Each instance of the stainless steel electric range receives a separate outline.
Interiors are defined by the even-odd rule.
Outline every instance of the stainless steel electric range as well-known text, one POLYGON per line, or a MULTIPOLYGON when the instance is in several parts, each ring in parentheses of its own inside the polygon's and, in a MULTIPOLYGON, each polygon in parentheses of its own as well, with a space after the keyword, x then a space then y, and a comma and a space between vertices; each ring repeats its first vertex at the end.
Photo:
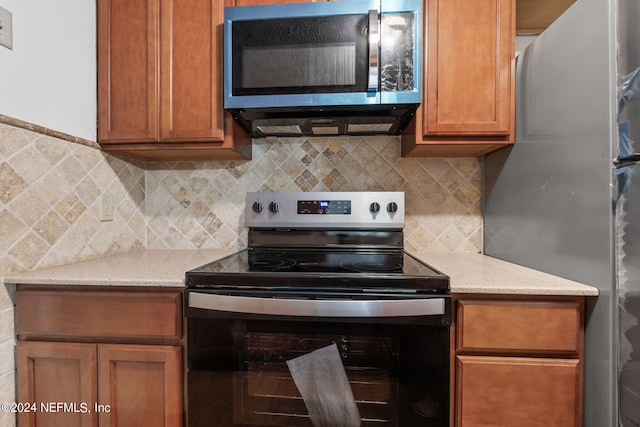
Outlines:
POLYGON ((248 193, 244 218, 248 227, 248 248, 186 273, 187 359, 187 418, 189 427, 276 426, 352 427, 356 426, 449 426, 449 332, 451 321, 451 301, 448 277, 404 250, 405 201, 403 192, 300 192, 292 193, 248 193))

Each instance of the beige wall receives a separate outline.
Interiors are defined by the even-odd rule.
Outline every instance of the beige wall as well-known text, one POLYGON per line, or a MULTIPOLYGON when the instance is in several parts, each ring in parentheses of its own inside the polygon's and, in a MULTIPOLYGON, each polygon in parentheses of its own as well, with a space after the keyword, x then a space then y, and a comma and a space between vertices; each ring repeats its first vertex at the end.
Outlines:
MULTIPOLYGON (((135 163, 99 152, 95 144, 85 141, 75 142, 41 133, 0 122, 0 279, 14 273, 74 262, 142 248, 239 248, 246 245, 246 232, 243 225, 244 196, 247 191, 312 191, 389 190, 406 192, 405 246, 411 251, 478 252, 481 247, 481 167, 478 159, 400 159, 397 137, 364 138, 264 139, 254 141, 253 161, 135 163), (112 195, 116 205, 114 222, 100 222, 98 212, 99 198, 104 192, 112 195)), ((14 400, 14 313, 13 290, 2 286, 0 290, 0 402, 14 400)), ((0 426, 13 426, 11 414, 0 412, 0 426)))

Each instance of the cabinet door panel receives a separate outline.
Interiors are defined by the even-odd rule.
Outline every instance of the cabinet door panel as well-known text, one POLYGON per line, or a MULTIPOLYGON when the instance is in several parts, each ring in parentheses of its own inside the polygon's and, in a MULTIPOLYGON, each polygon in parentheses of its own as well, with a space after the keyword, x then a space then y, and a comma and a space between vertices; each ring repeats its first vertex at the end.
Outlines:
POLYGON ((424 111, 425 135, 435 134, 454 135, 505 135, 510 132, 512 111, 512 78, 514 39, 513 22, 514 18, 512 0, 434 0, 427 2, 427 55, 426 66, 427 74, 425 107, 424 111))
POLYGON ((489 426, 502 427, 577 427, 581 425, 581 365, 577 359, 548 359, 471 356, 457 356, 456 361, 457 390, 456 403, 456 426, 461 427, 489 426))
POLYGON ((134 291, 98 290, 86 290, 81 287, 62 289, 40 288, 36 286, 19 286, 16 295, 16 331, 18 338, 41 339, 61 339, 88 340, 95 341, 108 339, 131 340, 162 340, 166 343, 178 341, 182 335, 182 293, 178 290, 154 290, 146 289, 134 291), (163 319, 162 323, 152 319, 163 319))
POLYGON ((579 302, 519 301, 466 300, 462 299, 457 302, 457 312, 458 326, 456 340, 458 352, 476 352, 544 354, 550 355, 559 354, 577 355, 582 349, 582 310, 579 302))
POLYGON ((224 2, 216 0, 162 0, 161 102, 162 110, 161 140, 182 141, 222 141, 224 137, 222 98, 222 29, 224 2))
POLYGON ((158 0, 137 1, 115 0, 98 0, 98 122, 99 141, 117 142, 134 140, 139 141, 158 141, 159 105, 158 91, 159 79, 159 19, 158 0))
POLYGON ((100 427, 181 427, 183 418, 182 401, 181 347, 168 346, 114 345, 99 345, 99 364, 98 369, 99 391, 99 403, 110 406, 111 410, 100 413, 100 427))
POLYGON ((97 427, 98 421, 97 414, 92 411, 93 404, 97 402, 96 344, 88 344, 38 342, 17 342, 17 401, 23 403, 32 403, 36 405, 35 411, 31 412, 19 411, 18 420, 20 426, 73 427, 97 427), (57 407, 58 403, 67 403, 67 407, 57 407))

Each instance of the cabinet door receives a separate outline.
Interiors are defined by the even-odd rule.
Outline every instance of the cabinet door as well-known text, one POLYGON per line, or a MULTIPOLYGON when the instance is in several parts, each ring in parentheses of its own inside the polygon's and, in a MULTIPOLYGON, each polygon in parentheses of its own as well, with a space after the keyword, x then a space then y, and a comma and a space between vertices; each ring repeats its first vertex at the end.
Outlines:
POLYGON ((99 391, 98 396, 100 405, 108 405, 108 409, 99 413, 100 427, 179 427, 183 424, 181 347, 175 346, 111 345, 99 345, 99 358, 98 375, 99 391))
POLYGON ((581 365, 577 359, 555 359, 477 356, 457 356, 456 361, 456 391, 456 426, 461 427, 487 426, 504 427, 577 427, 581 425, 581 365))
POLYGON ((136 141, 143 142, 157 141, 159 137, 158 133, 160 112, 159 101, 159 17, 158 0, 135 1, 121 0, 98 0, 98 137, 100 142, 136 141))
POLYGON ((514 29, 515 3, 511 0, 431 0, 426 2, 427 20, 426 87, 424 104, 424 135, 471 135, 475 136, 506 135, 510 133, 513 110, 513 77, 515 36, 514 29))
POLYGON ((222 92, 222 31, 224 2, 219 0, 161 0, 161 83, 161 141, 185 142, 196 141, 224 141, 224 122, 222 92))
POLYGON ((18 411, 18 422, 21 427, 31 426, 62 427, 98 427, 98 416, 93 410, 93 406, 97 401, 96 344, 57 343, 51 342, 29 342, 19 341, 17 345, 17 402, 35 404, 35 411, 18 411))

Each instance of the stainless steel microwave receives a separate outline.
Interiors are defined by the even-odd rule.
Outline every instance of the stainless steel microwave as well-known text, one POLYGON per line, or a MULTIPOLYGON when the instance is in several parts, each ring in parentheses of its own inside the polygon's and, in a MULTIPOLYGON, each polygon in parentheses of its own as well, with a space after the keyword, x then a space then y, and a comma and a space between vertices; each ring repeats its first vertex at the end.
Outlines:
POLYGON ((369 134, 374 133, 399 134, 410 119, 421 101, 422 63, 422 0, 347 0, 341 1, 234 7, 225 8, 224 31, 224 106, 252 136, 285 135, 369 134))

